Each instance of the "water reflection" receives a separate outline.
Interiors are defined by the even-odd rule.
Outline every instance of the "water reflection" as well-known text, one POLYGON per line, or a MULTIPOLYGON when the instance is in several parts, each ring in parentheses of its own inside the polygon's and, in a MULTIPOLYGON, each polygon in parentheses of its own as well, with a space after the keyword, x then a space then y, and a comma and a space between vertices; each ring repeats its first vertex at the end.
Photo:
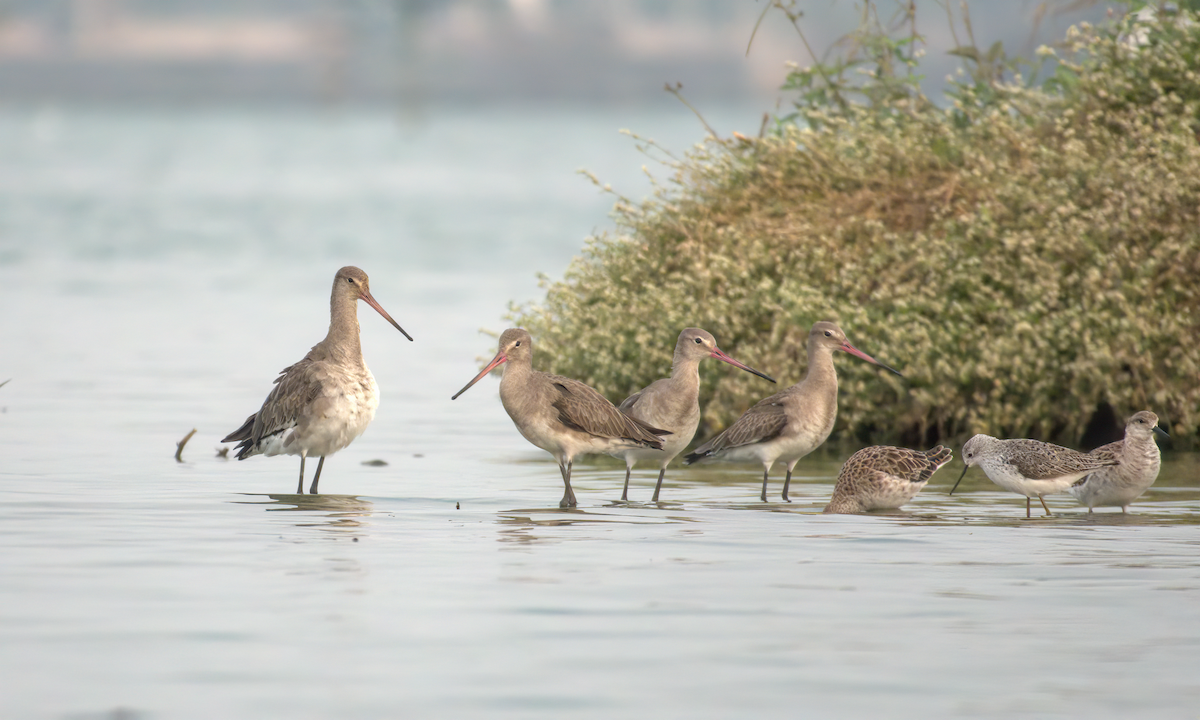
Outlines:
MULTIPOLYGON (((677 515, 665 515, 657 512, 660 508, 655 505, 631 505, 627 503, 614 503, 593 509, 573 508, 544 508, 516 509, 499 513, 497 523, 501 526, 499 542, 525 544, 548 541, 559 541, 563 539, 561 535, 537 534, 535 530, 552 528, 597 527, 611 524, 632 525, 654 525, 695 522, 694 518, 677 515)), ((681 510, 677 503, 670 510, 681 510)))
POLYGON ((304 513, 304 521, 295 523, 296 527, 314 527, 325 530, 340 531, 352 531, 356 538, 359 531, 371 524, 364 519, 373 515, 373 503, 356 496, 328 494, 309 495, 303 494, 261 494, 243 493, 244 496, 263 499, 233 501, 237 504, 264 505, 267 512, 297 512, 304 513))

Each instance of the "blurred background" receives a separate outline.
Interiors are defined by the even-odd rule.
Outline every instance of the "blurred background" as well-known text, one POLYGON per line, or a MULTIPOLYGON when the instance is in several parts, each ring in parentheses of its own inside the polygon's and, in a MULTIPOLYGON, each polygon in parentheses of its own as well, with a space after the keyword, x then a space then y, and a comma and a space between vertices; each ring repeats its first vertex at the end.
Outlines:
MULTIPOLYGON (((692 98, 747 102, 765 109, 777 98, 786 60, 807 64, 812 60, 781 12, 769 13, 747 55, 747 45, 764 2, 714 0, 616 0, 601 3, 543 0, 38 0, 0 1, 0 96, 7 102, 79 102, 368 104, 410 109, 424 104, 567 100, 578 102, 639 104, 660 99, 663 82, 682 82, 692 98)), ((1010 51, 1031 55, 1035 42, 1059 37, 1068 23, 1102 18, 1109 9, 1103 2, 1045 2, 969 3, 980 47, 1002 39, 1010 51)), ((854 26, 858 4, 825 0, 797 4, 808 39, 818 54, 854 26)), ((916 2, 918 29, 929 42, 928 80, 936 84, 953 64, 942 55, 955 44, 944 2, 916 2)), ((906 3, 880 3, 881 10, 902 13, 906 3)), ((960 4, 949 3, 962 33, 960 4)))
MULTIPOLYGON (((527 0, 0 0, 0 265, 52 252, 91 257, 215 251, 226 258, 259 251, 276 263, 330 258, 326 275, 352 255, 364 264, 385 256, 429 269, 494 272, 498 253, 511 260, 507 300, 537 296, 535 272, 559 276, 591 232, 604 229, 613 199, 574 173, 584 168, 635 201, 651 191, 649 174, 668 175, 618 131, 628 129, 676 153, 705 138, 705 127, 663 84, 682 83, 682 93, 717 133, 757 133, 765 112, 788 108, 788 97, 779 91, 789 61, 811 63, 807 47, 782 13, 772 9, 754 32, 766 4, 752 1, 620 0, 605 3, 527 0)), ((1011 53, 1031 55, 1037 44, 1058 38, 1070 22, 1102 19, 1109 10, 1103 2, 970 3, 972 26, 979 47, 1002 39, 1011 53)), ((967 34, 961 8, 925 0, 916 3, 916 26, 929 45, 921 70, 932 96, 957 61, 945 53, 967 34)), ((807 42, 818 56, 857 24, 858 4, 826 0, 797 4, 807 42)), ((900 19, 906 3, 879 4, 900 19)))

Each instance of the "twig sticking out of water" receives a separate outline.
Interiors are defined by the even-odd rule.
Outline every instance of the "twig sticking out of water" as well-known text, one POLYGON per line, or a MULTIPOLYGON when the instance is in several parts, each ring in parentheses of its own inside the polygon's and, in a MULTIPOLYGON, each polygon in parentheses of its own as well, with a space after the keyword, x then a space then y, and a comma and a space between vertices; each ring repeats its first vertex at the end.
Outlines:
POLYGON ((216 453, 216 457, 226 459, 228 459, 228 454, 230 449, 229 446, 223 446, 218 448, 216 453))
POLYGON ((10 379, 3 381, 5 382, 0 382, 0 387, 2 387, 12 380, 11 379, 10 377, 10 379))
POLYGON ((197 431, 194 427, 184 438, 177 443, 177 449, 175 456, 176 461, 182 463, 183 461, 181 456, 185 445, 197 431))

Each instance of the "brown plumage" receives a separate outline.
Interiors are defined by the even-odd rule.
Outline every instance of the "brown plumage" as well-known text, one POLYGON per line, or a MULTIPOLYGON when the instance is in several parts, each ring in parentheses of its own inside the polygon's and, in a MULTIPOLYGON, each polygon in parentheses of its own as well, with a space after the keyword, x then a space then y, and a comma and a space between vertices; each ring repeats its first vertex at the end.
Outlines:
POLYGON ((598 392, 578 380, 532 370, 532 337, 522 328, 511 328, 500 336, 498 353, 486 367, 450 399, 455 399, 497 366, 506 364, 499 390, 502 404, 519 431, 529 442, 553 455, 558 463, 564 484, 564 494, 559 507, 574 507, 577 503, 570 481, 573 459, 580 454, 601 454, 628 447, 647 447, 662 451, 661 435, 669 435, 667 431, 651 427, 623 414, 598 392))
POLYGON ((628 448, 612 453, 626 460, 626 472, 621 500, 626 501, 632 468, 638 460, 649 460, 657 463, 660 469, 652 501, 658 501, 667 465, 693 440, 700 418, 699 395, 699 365, 705 358, 715 358, 775 383, 772 378, 728 356, 718 348, 715 338, 705 330, 698 328, 686 328, 680 333, 674 350, 670 377, 657 380, 624 400, 618 408, 621 412, 647 425, 668 430, 671 434, 664 437, 662 451, 644 448, 628 448))
POLYGON ((934 473, 952 459, 952 450, 939 445, 926 452, 887 446, 874 446, 865 448, 853 454, 841 468, 830 503, 824 509, 824 513, 858 513, 876 509, 891 509, 900 507, 918 494, 934 473))
POLYGON ((364 300, 411 341, 410 337, 372 297, 367 275, 356 267, 348 266, 340 269, 335 276, 331 294, 331 321, 327 337, 312 348, 302 360, 284 369, 258 412, 249 416, 242 426, 224 438, 221 442, 237 442, 237 459, 242 460, 257 454, 271 456, 280 454, 301 455, 298 493, 303 493, 305 459, 309 454, 321 457, 309 491, 316 495, 324 458, 347 446, 364 431, 373 418, 378 405, 378 387, 362 356, 357 315, 357 300, 364 300))
POLYGON ((834 351, 844 351, 895 373, 899 372, 883 364, 851 345, 842 330, 831 322, 818 322, 813 325, 808 337, 808 364, 805 377, 802 381, 759 402, 744 413, 732 426, 685 457, 685 464, 711 459, 739 462, 760 462, 763 467, 762 502, 767 500, 766 491, 769 471, 775 460, 786 462, 786 474, 782 497, 787 502, 792 471, 799 459, 810 453, 828 438, 835 423, 837 411, 837 378, 833 360, 834 351))
POLYGON ((1090 455, 1102 458, 1119 461, 1119 465, 1099 469, 1074 483, 1068 490, 1080 503, 1086 505, 1090 514, 1094 507, 1120 506, 1123 513, 1127 512, 1127 507, 1155 482, 1159 472, 1161 461, 1161 454, 1153 436, 1157 433, 1166 437, 1167 433, 1158 426, 1159 419, 1152 411, 1141 411, 1134 414, 1127 423, 1123 439, 1092 450, 1090 455))

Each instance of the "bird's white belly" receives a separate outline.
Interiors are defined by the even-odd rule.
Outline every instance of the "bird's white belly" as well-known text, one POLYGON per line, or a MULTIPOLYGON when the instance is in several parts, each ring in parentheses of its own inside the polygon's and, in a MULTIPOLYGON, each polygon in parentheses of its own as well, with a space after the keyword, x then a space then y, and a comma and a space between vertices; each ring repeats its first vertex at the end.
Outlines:
POLYGON ((1017 472, 1011 466, 1002 463, 996 464, 979 463, 988 477, 998 486, 1009 491, 1029 497, 1051 494, 1061 493, 1067 490, 1073 482, 1087 473, 1083 472, 1053 479, 1029 479, 1017 472))
POLYGON ((770 465, 779 460, 790 464, 808 454, 825 440, 824 436, 818 439, 807 435, 799 435, 776 438, 772 440, 730 448, 719 453, 715 458, 727 462, 755 462, 770 465))
POLYGON ((1082 485, 1069 487, 1069 492, 1078 500, 1089 507, 1106 506, 1126 506, 1136 499, 1152 485, 1158 474, 1158 463, 1153 464, 1150 468, 1138 468, 1126 455, 1121 466, 1100 468, 1092 473, 1082 485))
POLYGON ((634 442, 619 438, 609 438, 592 436, 585 433, 563 429, 537 419, 523 423, 517 423, 514 418, 514 423, 521 434, 533 445, 552 454, 557 458, 571 458, 585 454, 604 454, 616 449, 633 446, 634 442))
POLYGON ((642 446, 619 449, 610 453, 614 456, 625 459, 627 463, 645 461, 652 462, 664 467, 675 457, 680 454, 693 439, 698 422, 689 427, 681 428, 678 433, 674 432, 670 435, 660 436, 664 449, 659 450, 642 446))
MULTIPOLYGON (((379 404, 377 384, 370 372, 366 371, 365 375, 347 379, 346 383, 333 383, 323 388, 322 395, 311 403, 307 412, 297 425, 283 434, 282 452, 292 455, 328 456, 346 447, 362 434, 373 419, 379 404)), ((276 453, 263 452, 268 455, 276 453)))

